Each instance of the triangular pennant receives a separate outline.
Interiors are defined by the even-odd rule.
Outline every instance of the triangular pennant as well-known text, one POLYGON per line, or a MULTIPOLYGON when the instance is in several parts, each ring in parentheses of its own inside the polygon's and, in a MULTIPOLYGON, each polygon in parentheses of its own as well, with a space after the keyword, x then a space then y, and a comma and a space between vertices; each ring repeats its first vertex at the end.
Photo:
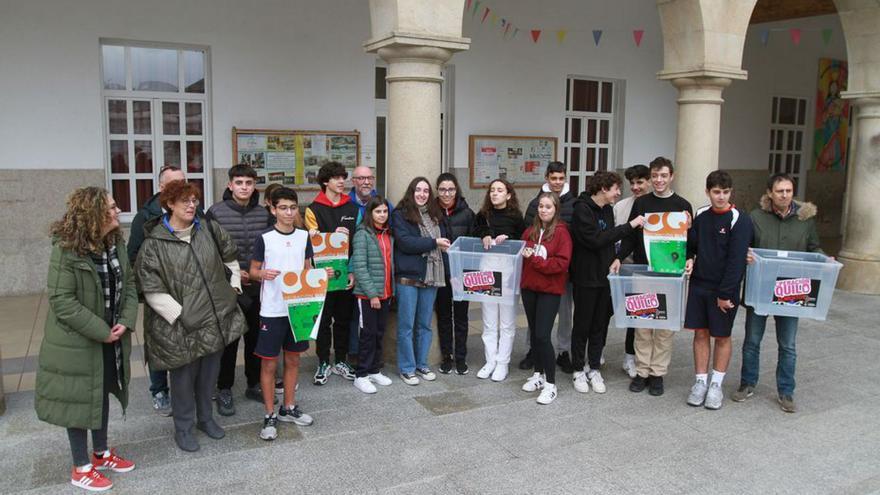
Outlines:
POLYGON ((507 23, 506 24, 506 19, 502 18, 501 21, 501 27, 505 27, 507 23))
POLYGON ((481 0, 476 0, 478 1, 474 2, 472 13, 471 14, 473 19, 479 9, 480 3, 481 5, 481 0))
POLYGON ((770 31, 766 29, 761 32, 760 38, 761 36, 761 44, 766 47, 769 41, 770 31))
POLYGON ((795 46, 799 45, 801 38, 802 33, 801 29, 797 28, 791 28, 789 31, 790 36, 792 41, 795 46))
POLYGON ((467 0, 465 8, 465 12, 466 11, 470 10, 473 0, 467 0))
POLYGON ((511 37, 511 39, 515 38, 516 36, 520 30, 519 28, 514 28, 514 31, 511 37))
POLYGON ((592 32, 595 45, 598 46, 600 42, 603 32, 602 30, 593 30, 592 32))
POLYGON ((827 28, 822 30, 822 34, 823 44, 827 46, 830 42, 833 34, 833 29, 829 28, 827 28))
POLYGON ((512 24, 511 23, 507 23, 505 28, 504 31, 504 36, 506 37, 510 28, 512 24))
POLYGON ((643 36, 644 34, 644 30, 639 29, 641 30, 634 30, 633 32, 633 36, 636 46, 639 47, 642 41, 643 36))
POLYGON ((534 43, 537 43, 541 35, 542 30, 531 30, 531 37, 534 43))
POLYGON ((497 23, 498 19, 497 15, 494 13, 492 13, 490 19, 490 24, 493 26, 497 23))
POLYGON ((490 8, 488 7, 486 7, 484 12, 482 16, 481 23, 484 23, 486 19, 490 12, 490 8))
POLYGON ((560 30, 556 31, 556 36, 559 43, 562 44, 567 34, 567 30, 562 29, 564 30, 560 30))

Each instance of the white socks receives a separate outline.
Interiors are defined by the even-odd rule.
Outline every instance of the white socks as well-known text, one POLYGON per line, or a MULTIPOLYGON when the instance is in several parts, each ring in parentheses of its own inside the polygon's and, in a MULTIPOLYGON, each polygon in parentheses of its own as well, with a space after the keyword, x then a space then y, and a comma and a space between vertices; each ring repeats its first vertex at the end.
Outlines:
POLYGON ((713 369, 712 372, 711 384, 716 384, 720 386, 722 383, 726 373, 725 372, 721 372, 713 369))
POLYGON ((696 376, 696 381, 699 382, 708 383, 708 373, 697 373, 696 376))
POLYGON ((92 470, 93 466, 90 462, 89 464, 82 466, 76 467, 76 472, 79 473, 87 473, 92 470))

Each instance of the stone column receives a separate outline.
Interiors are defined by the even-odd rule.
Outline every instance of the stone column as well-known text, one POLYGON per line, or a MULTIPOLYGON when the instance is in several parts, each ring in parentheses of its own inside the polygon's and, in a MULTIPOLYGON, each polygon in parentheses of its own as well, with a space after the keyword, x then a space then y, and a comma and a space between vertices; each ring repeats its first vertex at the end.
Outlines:
POLYGON ((744 41, 752 11, 757 0, 733 0, 715 1, 693 0, 657 0, 664 40, 664 69, 657 74, 659 79, 668 80, 679 90, 677 135, 676 142, 674 190, 697 206, 705 203, 705 178, 708 173, 718 168, 722 92, 734 80, 747 79, 747 72, 741 69, 744 41))

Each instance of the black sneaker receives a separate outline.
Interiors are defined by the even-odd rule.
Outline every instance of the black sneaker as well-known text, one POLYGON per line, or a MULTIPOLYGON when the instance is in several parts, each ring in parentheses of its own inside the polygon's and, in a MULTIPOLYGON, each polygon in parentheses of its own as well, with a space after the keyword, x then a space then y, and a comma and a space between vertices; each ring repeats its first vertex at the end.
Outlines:
POLYGON ((534 363, 530 350, 526 355, 520 362, 518 366, 520 370, 532 370, 534 367, 534 363))
POLYGON ((556 360, 556 364, 561 370, 563 372, 567 374, 572 374, 574 371, 573 365, 572 365, 568 351, 564 351, 559 354, 556 360))
POLYGON ((467 364, 464 360, 458 360, 460 361, 456 361, 456 373, 459 375, 464 375, 468 374, 469 370, 469 368, 467 364))
POLYGON ((277 416, 278 420, 284 422, 291 422, 301 426, 309 426, 313 424, 313 418, 309 415, 301 411, 298 405, 291 407, 280 406, 277 416))
POLYGON ((441 364, 439 369, 440 373, 445 374, 450 374, 453 368, 453 361, 451 356, 444 356, 441 364))
POLYGON ((648 376, 648 384, 649 394, 653 396, 659 396, 663 395, 664 391, 663 378, 662 376, 648 376))
POLYGON ((230 389, 220 389, 216 394, 216 401, 218 414, 222 416, 231 416, 235 414, 235 408, 232 394, 230 389))
POLYGON ((635 378, 633 378, 629 386, 629 391, 637 393, 642 392, 645 388, 647 384, 646 378, 637 375, 635 378))

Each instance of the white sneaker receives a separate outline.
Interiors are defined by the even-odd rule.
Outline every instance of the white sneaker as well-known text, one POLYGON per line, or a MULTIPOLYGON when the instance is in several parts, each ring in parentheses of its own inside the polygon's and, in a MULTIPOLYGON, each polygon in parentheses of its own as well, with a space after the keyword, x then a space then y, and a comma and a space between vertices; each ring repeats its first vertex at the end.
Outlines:
POLYGON ((505 380, 508 375, 508 364, 497 364, 494 370, 491 375, 491 380, 497 382, 505 380))
POLYGON ((557 396, 557 389, 555 384, 550 384, 548 383, 544 385, 541 393, 536 400, 536 402, 543 405, 547 405, 553 402, 557 396))
POLYGON ((436 380, 436 374, 428 368, 417 368, 416 373, 420 378, 426 381, 432 381, 436 380))
POLYGON ((625 354, 622 367, 623 371, 626 372, 630 379, 634 378, 637 374, 635 360, 635 356, 630 354, 625 354))
POLYGON ((545 384, 543 374, 536 372, 522 385, 522 390, 526 392, 534 392, 538 390, 543 388, 545 384))
POLYGON ((603 378, 601 374, 598 370, 591 370, 587 375, 589 383, 593 390, 597 393, 601 394, 606 392, 606 387, 603 378))
POLYGON ((495 363, 486 363, 477 373, 477 377, 480 379, 484 379, 489 378, 492 374, 495 368, 495 363))
POLYGON ((721 408, 723 403, 723 394, 721 384, 713 382, 710 385, 705 398, 704 407, 711 410, 717 410, 721 408))
POLYGON ((400 376, 403 382, 408 385, 415 386, 420 383, 420 379, 415 374, 411 373, 401 373, 400 376))
POLYGON ((702 380, 697 380, 692 387, 687 400, 688 405, 696 407, 703 405, 706 399, 708 388, 708 386, 706 382, 702 380))
POLYGON ((372 383, 383 386, 388 386, 392 384, 392 380, 388 377, 379 372, 374 374, 368 374, 367 377, 372 383))
POLYGON ((584 371, 578 371, 573 374, 573 383, 575 390, 581 393, 588 393, 590 390, 587 375, 584 371))
POLYGON ((368 377, 357 377, 353 383, 355 388, 365 393, 370 394, 375 394, 378 390, 376 388, 368 377))

